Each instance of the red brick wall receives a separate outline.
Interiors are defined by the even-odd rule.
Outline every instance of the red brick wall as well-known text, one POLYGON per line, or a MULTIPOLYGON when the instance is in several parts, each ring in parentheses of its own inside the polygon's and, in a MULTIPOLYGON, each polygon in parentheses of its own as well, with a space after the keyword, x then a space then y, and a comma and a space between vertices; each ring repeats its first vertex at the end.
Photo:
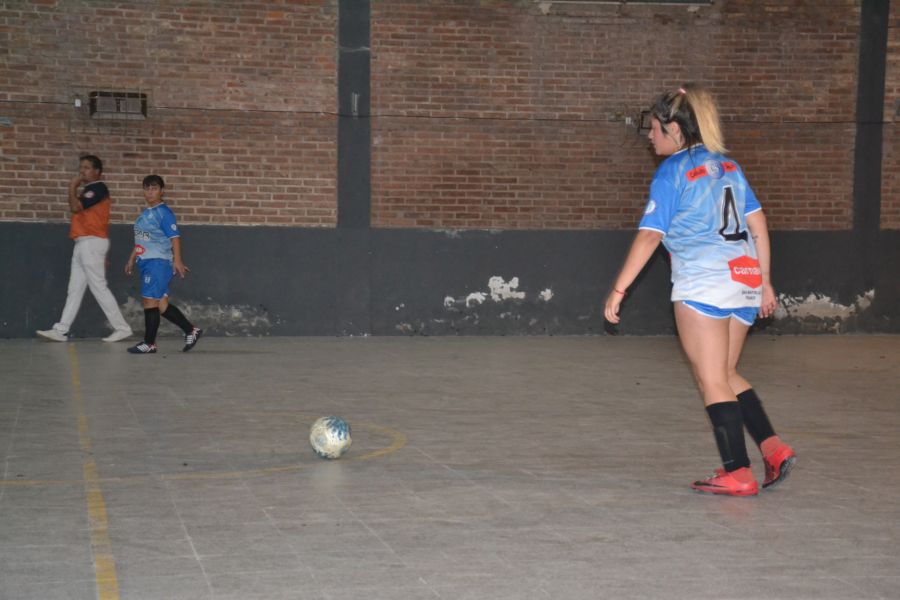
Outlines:
POLYGON ((37 107, 15 105, 3 112, 16 123, 12 133, 3 136, 15 150, 15 159, 1 165, 4 175, 0 181, 0 219, 7 220, 67 221, 66 187, 77 170, 79 153, 93 152, 104 160, 104 176, 114 199, 112 222, 133 222, 144 203, 140 185, 144 174, 161 174, 167 182, 167 200, 183 223, 331 226, 335 223, 334 176, 335 152, 333 118, 314 115, 287 115, 283 113, 250 113, 155 109, 152 120, 166 123, 157 130, 150 122, 100 131, 90 122, 84 123, 85 129, 74 132, 67 128, 69 107, 56 105, 37 107))
MULTIPOLYGON (((833 230, 851 227, 859 0, 719 0, 712 6, 570 4, 511 1, 378 0, 372 3, 372 104, 373 116, 372 224, 377 227, 548 229, 621 229, 635 226, 655 163, 637 129, 627 124, 658 92, 687 79, 707 84, 719 98, 732 156, 744 166, 775 228, 833 230)), ((149 172, 160 172, 169 182, 171 200, 184 222, 332 227, 336 221, 336 0, 296 1, 199 0, 192 3, 35 0, 0 4, 0 48, 9 48, 0 65, 0 112, 13 126, 0 126, 0 220, 65 220, 65 186, 80 152, 95 152, 106 160, 108 180, 119 203, 114 219, 129 223, 141 201, 137 182, 149 172), (100 126, 72 104, 76 95, 98 89, 144 91, 150 97, 150 119, 120 127, 100 126)), ((882 221, 885 228, 900 228, 900 153, 894 115, 900 93, 897 4, 891 8, 882 221)))
POLYGON ((776 229, 844 229, 850 226, 859 11, 858 2, 720 1, 705 7, 545 3, 546 15, 538 3, 382 0, 373 4, 373 223, 378 226, 540 228, 632 228, 638 220, 655 163, 635 129, 624 124, 624 117, 636 115, 661 91, 686 79, 706 83, 719 98, 732 155, 745 167, 776 229))
POLYGON ((560 229, 583 228, 617 228, 634 217, 624 211, 633 204, 632 198, 641 194, 647 182, 629 165, 627 151, 644 145, 633 132, 623 127, 616 129, 597 124, 538 121, 517 122, 502 120, 450 122, 441 119, 424 123, 416 119, 393 118, 378 122, 373 153, 373 219, 376 225, 441 228, 560 229))
POLYGON ((882 167, 882 184, 881 226, 885 229, 900 229, 900 1, 891 2, 888 36, 888 52, 886 70, 885 109, 885 120, 883 150, 884 154, 882 167))
POLYGON ((336 223, 335 141, 337 2, 260 2, 209 0, 198 2, 72 2, 47 0, 5 3, 0 8, 0 47, 10 48, 0 64, 0 115, 12 120, 12 127, 0 127, 0 220, 66 220, 66 184, 76 171, 78 153, 93 152, 105 160, 107 179, 116 202, 114 221, 132 222, 141 203, 140 180, 153 171, 166 178, 170 201, 183 222, 194 223, 332 226, 336 223), (149 94, 150 109, 147 121, 112 124, 88 118, 86 101, 80 110, 73 107, 76 95, 85 100, 90 90, 139 91, 149 94))

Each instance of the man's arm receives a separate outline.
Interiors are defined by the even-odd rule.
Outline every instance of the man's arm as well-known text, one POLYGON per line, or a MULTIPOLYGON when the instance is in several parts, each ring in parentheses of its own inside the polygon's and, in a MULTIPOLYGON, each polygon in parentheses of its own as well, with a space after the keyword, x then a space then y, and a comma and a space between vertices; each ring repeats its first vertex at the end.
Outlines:
POLYGON ((71 212, 74 213, 80 212, 84 209, 78 194, 78 190, 82 182, 83 181, 80 175, 74 178, 70 181, 68 193, 68 200, 71 212))

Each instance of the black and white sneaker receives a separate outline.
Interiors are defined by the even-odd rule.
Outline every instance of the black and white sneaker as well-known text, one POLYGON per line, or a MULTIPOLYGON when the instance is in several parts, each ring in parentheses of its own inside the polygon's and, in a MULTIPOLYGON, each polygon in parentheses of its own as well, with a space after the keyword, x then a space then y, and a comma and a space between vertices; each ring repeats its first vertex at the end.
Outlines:
POLYGON ((142 342, 132 347, 127 348, 127 353, 138 354, 142 354, 157 353, 157 346, 154 344, 147 344, 146 342, 142 342))
POLYGON ((185 335, 185 345, 183 348, 183 352, 186 352, 192 349, 196 344, 202 335, 203 332, 201 328, 194 327, 191 332, 185 335))

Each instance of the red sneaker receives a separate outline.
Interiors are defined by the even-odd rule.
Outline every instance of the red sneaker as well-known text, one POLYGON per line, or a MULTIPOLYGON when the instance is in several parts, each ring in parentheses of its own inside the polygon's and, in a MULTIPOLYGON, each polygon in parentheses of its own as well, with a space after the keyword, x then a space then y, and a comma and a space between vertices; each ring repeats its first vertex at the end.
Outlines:
POLYGON ((690 486, 695 490, 702 492, 722 495, 741 496, 749 496, 758 494, 758 485, 749 468, 745 467, 732 472, 725 472, 721 469, 717 469, 715 474, 703 480, 696 481, 690 486), (749 481, 741 481, 746 478, 749 481))
POLYGON ((763 488, 771 487, 779 484, 785 480, 795 464, 797 459, 795 453, 791 447, 786 444, 781 444, 778 448, 769 455, 764 457, 765 471, 765 478, 763 484, 763 488))

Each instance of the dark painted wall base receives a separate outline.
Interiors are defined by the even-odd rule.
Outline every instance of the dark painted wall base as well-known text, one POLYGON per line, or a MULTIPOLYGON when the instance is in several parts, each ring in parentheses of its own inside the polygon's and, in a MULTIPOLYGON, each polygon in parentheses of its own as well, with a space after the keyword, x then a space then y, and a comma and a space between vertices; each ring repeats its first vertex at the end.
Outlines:
MULTIPOLYGON (((654 258, 624 304, 622 324, 613 330, 602 318, 602 303, 632 239, 632 232, 604 231, 454 231, 208 227, 183 227, 185 261, 192 270, 187 279, 172 282, 172 300, 211 335, 438 335, 671 334, 675 331, 669 299, 669 267, 661 253, 654 258)), ((784 304, 777 318, 756 326, 769 333, 900 332, 900 232, 882 232, 878 241, 881 259, 875 289, 864 289, 852 232, 773 232, 775 284, 784 304)), ((0 223, 0 337, 32 337, 36 329, 49 328, 59 317, 65 300, 72 246, 64 224, 0 223)), ((118 225, 111 228, 109 284, 134 329, 144 330, 138 279, 124 277, 123 266, 131 247, 131 226, 118 225)), ((100 337, 110 330, 89 291, 71 333, 75 337, 100 337)), ((165 324, 162 334, 177 332, 165 324)))

